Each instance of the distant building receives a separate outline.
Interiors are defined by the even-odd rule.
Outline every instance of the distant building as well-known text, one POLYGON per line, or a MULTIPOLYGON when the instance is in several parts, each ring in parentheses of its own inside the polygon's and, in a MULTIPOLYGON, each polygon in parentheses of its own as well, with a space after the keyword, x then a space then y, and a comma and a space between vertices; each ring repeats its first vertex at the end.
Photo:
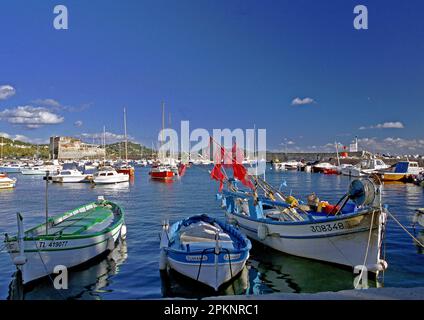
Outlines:
POLYGON ((50 138, 50 152, 53 159, 64 160, 71 160, 91 158, 92 159, 99 159, 105 157, 105 150, 98 145, 90 144, 85 143, 78 139, 71 137, 65 137, 55 136, 50 138))

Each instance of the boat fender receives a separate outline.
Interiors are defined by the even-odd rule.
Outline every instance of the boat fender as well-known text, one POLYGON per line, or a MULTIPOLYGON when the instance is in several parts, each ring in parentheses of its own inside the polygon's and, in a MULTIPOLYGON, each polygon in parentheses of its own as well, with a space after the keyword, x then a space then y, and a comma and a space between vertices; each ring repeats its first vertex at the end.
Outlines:
POLYGON ((125 224, 124 223, 121 227, 120 234, 120 238, 121 240, 125 240, 127 235, 127 228, 125 224))
POLYGON ((369 265, 366 266, 367 270, 373 272, 378 272, 386 270, 388 267, 388 263, 384 260, 380 259, 378 263, 369 265))
POLYGON ((260 240, 265 240, 268 235, 268 227, 264 224, 259 224, 258 226, 257 235, 260 240))
POLYGON ((24 265, 27 261, 27 260, 26 256, 22 255, 18 255, 20 256, 16 256, 13 260, 13 262, 16 266, 20 266, 24 265))

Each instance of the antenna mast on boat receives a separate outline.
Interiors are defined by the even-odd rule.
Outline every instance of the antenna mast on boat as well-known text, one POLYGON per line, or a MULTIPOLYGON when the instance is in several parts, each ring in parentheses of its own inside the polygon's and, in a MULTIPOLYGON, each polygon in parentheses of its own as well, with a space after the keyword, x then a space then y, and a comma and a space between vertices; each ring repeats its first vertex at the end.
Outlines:
POLYGON ((124 106, 124 126, 125 142, 125 155, 126 163, 128 163, 128 154, 127 143, 128 145, 127 138, 127 131, 126 114, 126 109, 124 106))

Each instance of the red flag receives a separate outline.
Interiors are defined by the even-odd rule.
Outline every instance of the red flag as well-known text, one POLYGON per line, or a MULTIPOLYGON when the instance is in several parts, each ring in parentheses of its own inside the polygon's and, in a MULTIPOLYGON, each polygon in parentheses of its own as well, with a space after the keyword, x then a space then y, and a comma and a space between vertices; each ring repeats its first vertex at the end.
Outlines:
POLYGON ((179 167, 179 168, 178 172, 180 177, 184 176, 184 175, 186 171, 186 166, 185 164, 181 164, 179 167))
POLYGON ((220 192, 221 192, 223 188, 223 180, 225 179, 225 175, 223 173, 221 169, 222 165, 220 164, 216 164, 212 170, 211 173, 211 178, 215 180, 220 181, 219 193, 220 192))

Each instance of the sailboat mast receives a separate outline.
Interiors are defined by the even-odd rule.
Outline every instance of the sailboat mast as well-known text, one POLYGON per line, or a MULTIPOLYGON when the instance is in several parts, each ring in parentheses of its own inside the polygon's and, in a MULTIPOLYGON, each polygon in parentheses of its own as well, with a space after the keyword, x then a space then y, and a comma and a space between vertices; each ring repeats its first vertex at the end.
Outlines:
MULTIPOLYGON (((166 103, 162 102, 162 133, 161 146, 161 150, 164 142, 164 135, 165 119, 165 104, 166 103)), ((165 158, 165 155, 163 155, 162 160, 165 158)))
POLYGON ((125 142, 125 155, 126 163, 128 163, 128 150, 127 131, 126 114, 126 109, 124 106, 124 126, 125 142))
POLYGON ((106 135, 105 126, 103 126, 103 140, 104 156, 104 162, 106 162, 106 135))
POLYGON ((3 150, 4 138, 2 135, 1 140, 1 154, 0 159, 3 159, 3 150))

